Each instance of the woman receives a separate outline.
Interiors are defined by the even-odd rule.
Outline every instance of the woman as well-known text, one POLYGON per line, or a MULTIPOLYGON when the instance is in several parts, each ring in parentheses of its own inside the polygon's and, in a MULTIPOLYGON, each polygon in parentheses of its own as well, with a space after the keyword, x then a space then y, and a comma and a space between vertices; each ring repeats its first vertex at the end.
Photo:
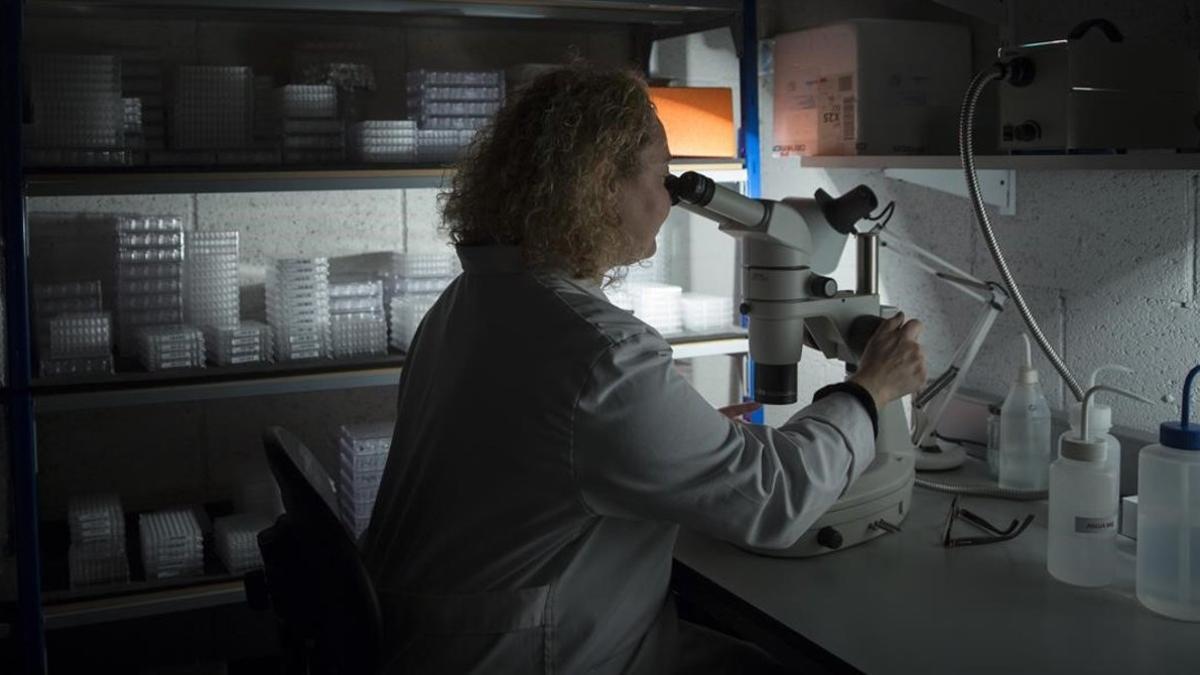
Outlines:
POLYGON ((607 302, 600 288, 612 269, 652 256, 657 233, 670 210, 666 140, 642 80, 628 72, 570 66, 541 76, 514 97, 474 144, 444 203, 445 223, 465 269, 426 317, 415 338, 400 386, 398 418, 392 449, 364 547, 385 611, 389 667, 396 672, 670 673, 679 666, 680 630, 667 595, 673 545, 680 525, 741 544, 785 548, 794 542, 872 461, 876 408, 916 389, 925 378, 916 322, 886 321, 870 343, 853 382, 824 390, 817 401, 778 429, 736 422, 710 407, 673 369, 671 347, 652 328, 607 302))

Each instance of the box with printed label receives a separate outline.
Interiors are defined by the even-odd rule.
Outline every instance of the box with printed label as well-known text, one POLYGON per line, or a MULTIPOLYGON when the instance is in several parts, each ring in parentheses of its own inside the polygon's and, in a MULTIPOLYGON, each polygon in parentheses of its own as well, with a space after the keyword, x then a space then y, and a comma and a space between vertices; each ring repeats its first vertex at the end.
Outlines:
POLYGON ((970 32, 963 26, 929 22, 876 19, 861 19, 777 36, 774 54, 774 128, 772 149, 774 156, 928 154, 951 154, 955 152, 957 111, 971 77, 970 32))

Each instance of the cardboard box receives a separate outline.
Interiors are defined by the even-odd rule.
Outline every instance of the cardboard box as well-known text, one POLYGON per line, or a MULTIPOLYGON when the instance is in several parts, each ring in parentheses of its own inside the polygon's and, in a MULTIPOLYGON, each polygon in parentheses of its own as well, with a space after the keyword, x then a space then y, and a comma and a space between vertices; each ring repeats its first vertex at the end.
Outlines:
POLYGON ((650 94, 665 129, 671 155, 679 157, 735 157, 737 153, 733 120, 732 90, 728 88, 708 87, 649 87, 650 94))
POLYGON ((970 34, 964 26, 918 21, 862 19, 777 36, 774 55, 774 108, 773 155, 807 155, 952 154, 956 152, 957 112, 971 77, 970 34))

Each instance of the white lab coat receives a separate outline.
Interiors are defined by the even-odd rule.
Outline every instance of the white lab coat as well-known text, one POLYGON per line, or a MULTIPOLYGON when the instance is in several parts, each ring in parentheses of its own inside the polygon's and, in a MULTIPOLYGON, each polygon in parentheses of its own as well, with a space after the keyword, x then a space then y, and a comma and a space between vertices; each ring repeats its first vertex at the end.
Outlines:
POLYGON ((425 317, 403 372, 394 440, 363 551, 384 606, 387 673, 670 673, 675 656, 675 610, 667 600, 672 554, 679 525, 754 547, 786 547, 793 543, 873 460, 875 445, 869 414, 852 395, 837 392, 808 407, 779 429, 732 422, 713 409, 673 368, 671 347, 655 330, 609 303, 596 285, 525 270, 516 247, 461 247, 464 271, 425 317))

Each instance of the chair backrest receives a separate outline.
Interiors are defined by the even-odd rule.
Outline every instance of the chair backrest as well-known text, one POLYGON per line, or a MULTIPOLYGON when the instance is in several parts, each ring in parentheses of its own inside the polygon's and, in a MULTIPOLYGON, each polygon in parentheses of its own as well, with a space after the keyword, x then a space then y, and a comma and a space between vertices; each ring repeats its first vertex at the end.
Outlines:
POLYGON ((336 493, 327 474, 303 443, 282 428, 272 426, 263 433, 267 460, 281 493, 285 513, 273 526, 259 535, 268 590, 284 631, 285 650, 304 650, 284 657, 304 661, 310 673, 374 673, 378 667, 382 626, 378 598, 356 545, 336 515, 336 493))

